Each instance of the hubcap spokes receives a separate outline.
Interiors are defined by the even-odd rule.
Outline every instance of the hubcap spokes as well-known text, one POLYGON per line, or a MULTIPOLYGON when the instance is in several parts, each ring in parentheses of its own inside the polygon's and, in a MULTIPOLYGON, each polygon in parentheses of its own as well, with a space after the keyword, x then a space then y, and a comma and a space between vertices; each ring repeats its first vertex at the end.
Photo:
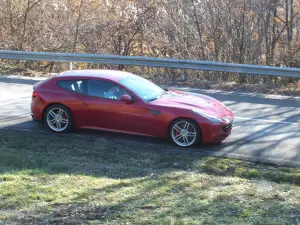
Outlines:
POLYGON ((175 124, 172 129, 172 137, 175 143, 179 145, 179 146, 186 147, 191 145, 195 142, 197 135, 195 127, 190 123, 186 121, 182 121, 175 124))
POLYGON ((54 108, 50 110, 49 111, 47 115, 47 122, 50 128, 55 131, 61 131, 65 130, 69 123, 68 116, 68 115, 63 109, 59 108, 54 108))

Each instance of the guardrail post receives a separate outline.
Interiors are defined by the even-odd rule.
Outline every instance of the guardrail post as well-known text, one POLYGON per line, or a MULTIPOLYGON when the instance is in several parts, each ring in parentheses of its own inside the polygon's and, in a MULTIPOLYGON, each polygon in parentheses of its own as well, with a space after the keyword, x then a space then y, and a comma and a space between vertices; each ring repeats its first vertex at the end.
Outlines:
POLYGON ((69 69, 72 70, 73 69, 73 65, 71 61, 69 64, 69 69))
POLYGON ((181 80, 185 80, 185 73, 184 69, 179 70, 181 71, 181 75, 180 76, 181 80))

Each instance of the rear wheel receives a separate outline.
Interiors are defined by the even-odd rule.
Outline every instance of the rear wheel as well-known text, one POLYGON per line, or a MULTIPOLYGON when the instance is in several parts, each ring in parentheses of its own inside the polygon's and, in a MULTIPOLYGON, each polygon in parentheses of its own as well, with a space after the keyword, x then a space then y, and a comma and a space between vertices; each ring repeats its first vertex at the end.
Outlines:
POLYGON ((65 106, 57 104, 53 105, 52 105, 49 107, 47 109, 44 116, 45 117, 44 119, 49 129, 54 132, 61 133, 70 131, 70 130, 72 126, 72 116, 70 112, 65 106))
POLYGON ((169 131, 169 136, 173 143, 181 147, 188 147, 193 146, 199 143, 201 139, 201 134, 200 130, 198 126, 194 121, 187 119, 178 119, 171 124, 169 131))

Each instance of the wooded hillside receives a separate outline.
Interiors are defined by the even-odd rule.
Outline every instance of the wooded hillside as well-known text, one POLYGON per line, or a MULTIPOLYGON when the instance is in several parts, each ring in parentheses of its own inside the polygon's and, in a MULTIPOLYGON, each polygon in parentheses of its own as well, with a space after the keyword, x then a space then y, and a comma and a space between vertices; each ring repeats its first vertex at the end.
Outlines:
MULTIPOLYGON (((300 67, 300 0, 0 0, 0 49, 37 51, 92 53, 126 55, 144 55, 158 57, 210 60, 238 63, 300 67)), ((248 77, 235 75, 234 78, 241 82, 249 81, 248 77)), ((53 70, 53 65, 46 62, 41 66, 48 70, 53 70)), ((42 64, 27 63, 26 67, 36 67, 42 64)), ((227 80, 234 75, 223 74, 222 79, 227 80)))

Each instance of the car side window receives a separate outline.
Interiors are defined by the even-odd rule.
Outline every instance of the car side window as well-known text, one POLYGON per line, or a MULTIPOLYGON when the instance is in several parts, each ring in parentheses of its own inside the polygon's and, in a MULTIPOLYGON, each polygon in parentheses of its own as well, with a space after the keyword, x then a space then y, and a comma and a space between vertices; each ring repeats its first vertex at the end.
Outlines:
POLYGON ((120 87, 119 86, 107 81, 95 80, 89 80, 88 83, 88 95, 91 96, 96 97, 113 99, 120 100, 122 95, 127 94, 128 94, 125 90, 120 87))
POLYGON ((65 80, 63 81, 59 81, 57 82, 58 86, 66 90, 75 92, 79 93, 84 94, 84 83, 86 83, 82 80, 65 80))

